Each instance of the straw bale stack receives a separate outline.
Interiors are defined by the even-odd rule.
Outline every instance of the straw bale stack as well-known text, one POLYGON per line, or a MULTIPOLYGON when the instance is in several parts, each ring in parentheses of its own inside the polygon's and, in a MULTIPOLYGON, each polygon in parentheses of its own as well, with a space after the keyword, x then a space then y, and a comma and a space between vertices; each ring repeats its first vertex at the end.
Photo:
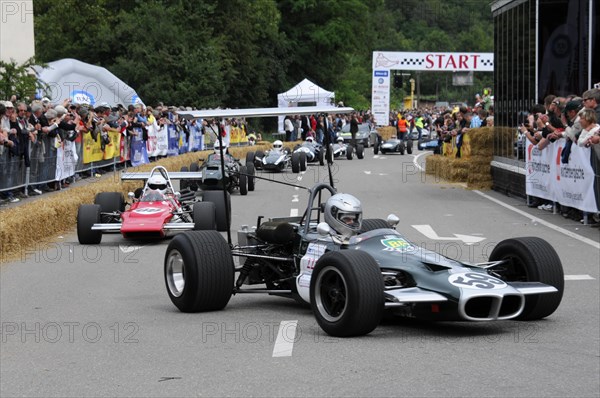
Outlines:
POLYGON ((469 158, 465 157, 458 159, 453 157, 432 155, 427 157, 426 164, 426 173, 451 182, 466 182, 468 187, 472 189, 490 189, 492 185, 491 167, 490 164, 493 157, 494 140, 496 139, 496 129, 485 127, 471 130, 468 132, 470 149, 469 158))
POLYGON ((395 127, 391 126, 388 126, 384 127, 378 127, 377 130, 379 134, 382 138, 384 140, 388 140, 393 137, 397 137, 397 132, 395 127))

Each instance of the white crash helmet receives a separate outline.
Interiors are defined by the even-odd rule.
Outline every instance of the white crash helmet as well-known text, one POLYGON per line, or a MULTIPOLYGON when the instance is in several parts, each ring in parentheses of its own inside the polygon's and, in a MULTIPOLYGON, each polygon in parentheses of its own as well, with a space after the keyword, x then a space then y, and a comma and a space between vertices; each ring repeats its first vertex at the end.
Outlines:
POLYGON ((312 136, 308 136, 306 139, 306 143, 307 142, 313 143, 314 142, 314 138, 312 136))
POLYGON ((343 236, 348 238, 356 234, 360 231, 362 223, 362 207, 360 201, 354 196, 347 194, 340 193, 332 196, 326 201, 324 212, 324 218, 328 225, 338 233, 343 236))
MULTIPOLYGON (((220 154, 220 150, 221 146, 219 141, 217 140, 214 144, 213 149, 214 147, 214 153, 216 154, 220 154)), ((223 152, 226 153, 226 148, 227 148, 224 144, 223 146, 223 152)))
POLYGON ((338 136, 337 141, 339 144, 343 144, 344 140, 343 137, 339 137, 338 136))
POLYGON ((156 174, 151 176, 148 180, 147 184, 149 189, 156 190, 160 191, 161 193, 165 194, 167 189, 167 181, 162 175, 158 175, 156 174))
POLYGON ((283 144, 281 140, 275 140, 272 145, 274 149, 278 150, 283 148, 283 144))

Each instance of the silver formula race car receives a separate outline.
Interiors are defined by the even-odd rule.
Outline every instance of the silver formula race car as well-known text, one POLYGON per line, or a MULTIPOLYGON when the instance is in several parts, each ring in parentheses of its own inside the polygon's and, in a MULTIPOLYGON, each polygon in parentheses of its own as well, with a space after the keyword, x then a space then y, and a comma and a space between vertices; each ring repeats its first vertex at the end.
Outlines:
POLYGON ((168 295, 175 306, 184 313, 220 310, 226 306, 233 294, 260 292, 290 298, 309 303, 320 327, 332 336, 355 336, 367 334, 377 327, 385 311, 401 316, 434 321, 454 321, 537 320, 551 315, 561 303, 564 286, 563 269, 559 257, 550 244, 537 237, 513 238, 502 241, 495 247, 486 263, 473 264, 454 260, 417 246, 395 229, 399 219, 392 214, 386 219, 358 219, 358 232, 352 236, 341 236, 325 221, 334 208, 327 203, 337 193, 331 185, 319 184, 310 189, 308 205, 302 217, 258 219, 256 230, 240 230, 237 245, 230 245, 217 231, 195 231, 178 234, 168 245, 164 262, 164 276, 168 295), (234 264, 234 257, 240 258, 239 267, 234 264))
POLYGON ((251 160, 257 170, 264 170, 277 172, 281 172, 291 168, 293 173, 298 173, 301 171, 306 171, 307 165, 306 152, 300 151, 292 153, 291 149, 287 147, 284 147, 282 141, 276 140, 273 144, 273 149, 264 152, 259 150, 253 153, 249 152, 247 155, 247 163, 251 160))

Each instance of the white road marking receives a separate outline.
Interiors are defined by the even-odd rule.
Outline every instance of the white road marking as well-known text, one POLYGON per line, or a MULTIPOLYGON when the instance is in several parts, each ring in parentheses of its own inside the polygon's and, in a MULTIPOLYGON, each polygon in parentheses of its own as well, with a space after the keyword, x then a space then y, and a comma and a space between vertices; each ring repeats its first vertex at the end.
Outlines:
POLYGON ((486 239, 485 237, 480 237, 468 235, 458 234, 454 234, 453 233, 454 237, 440 237, 433 229, 430 225, 413 225, 411 226, 420 232, 428 238, 433 240, 456 241, 460 240, 469 245, 480 242, 486 239))
POLYGON ((584 274, 582 275, 564 275, 564 280, 593 280, 596 279, 590 276, 591 275, 584 274))
POLYGON ((593 247, 600 250, 600 243, 572 232, 561 227, 555 225, 542 219, 536 217, 522 210, 516 208, 490 196, 482 192, 477 190, 472 191, 487 199, 504 207, 528 218, 533 222, 535 222, 545 226, 558 232, 592 246, 593 247))
POLYGON ((292 202, 299 202, 299 195, 293 195, 292 198, 292 202))
POLYGON ((386 176, 389 174, 385 173, 378 173, 379 176, 386 176))
POLYGON ((128 253, 132 252, 137 251, 144 247, 144 246, 125 245, 119 245, 119 249, 124 253, 128 253))
MULTIPOLYGON (((518 209, 514 207, 477 190, 472 190, 477 194, 512 211, 529 218, 533 222, 538 223, 565 235, 580 241, 600 250, 600 243, 567 230, 544 220, 531 215, 524 211, 518 209)), ((422 171, 425 170, 418 164, 418 160, 421 156, 431 153, 429 152, 424 152, 415 157, 413 162, 416 167, 422 171)))
POLYGON ((277 335, 273 350, 272 357, 283 357, 292 356, 293 346, 296 337, 297 319, 292 321, 281 321, 280 324, 277 335))
POLYGON ((370 175, 371 173, 371 171, 365 171, 363 172, 367 175, 370 175))
POLYGON ((418 162, 418 161, 420 157, 431 153, 432 152, 424 152, 420 154, 415 156, 413 155, 414 156, 413 163, 419 170, 424 172, 425 170, 418 162))
POLYGON ((291 210, 290 208, 290 217, 294 217, 298 216, 298 209, 296 209, 292 208, 291 210))
POLYGON ((297 181, 301 181, 303 177, 303 176, 305 173, 305 171, 302 171, 298 174, 297 181))

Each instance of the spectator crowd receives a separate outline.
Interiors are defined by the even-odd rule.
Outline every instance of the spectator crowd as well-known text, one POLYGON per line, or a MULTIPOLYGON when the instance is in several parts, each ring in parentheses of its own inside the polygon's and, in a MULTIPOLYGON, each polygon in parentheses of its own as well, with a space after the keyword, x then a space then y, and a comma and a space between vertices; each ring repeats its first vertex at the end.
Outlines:
MULTIPOLYGON (((205 142, 214 141, 216 133, 226 137, 226 127, 238 127, 246 133, 247 125, 244 119, 202 120, 201 125, 196 126, 197 121, 179 117, 178 112, 192 110, 192 108, 166 106, 160 103, 155 107, 147 107, 142 104, 130 105, 126 107, 122 105, 111 106, 105 102, 91 106, 87 104, 77 104, 68 99, 59 104, 54 104, 47 98, 30 102, 20 101, 13 96, 9 101, 0 101, 0 203, 15 202, 30 195, 38 195, 67 187, 77 179, 98 176, 114 169, 132 165, 127 152, 132 140, 141 134, 144 141, 148 139, 148 129, 152 126, 159 129, 166 125, 173 125, 180 134, 189 136, 191 126, 198 127, 207 138, 205 142), (85 165, 70 177, 55 179, 55 173, 51 166, 53 159, 56 165, 57 150, 65 142, 69 141, 75 143, 79 153, 85 135, 89 134, 94 141, 99 141, 102 151, 111 142, 110 133, 121 134, 121 152, 125 151, 126 155, 115 161, 85 165)), ((256 139, 257 134, 248 134, 249 139, 256 139)))
MULTIPOLYGON (((521 121, 519 128, 519 139, 523 142, 529 142, 540 151, 549 150, 557 140, 565 138, 565 144, 560 154, 560 160, 561 164, 567 164, 574 146, 592 148, 592 166, 597 168, 600 163, 600 109, 600 89, 594 88, 584 92, 581 96, 573 95, 562 97, 551 95, 546 96, 543 104, 535 104, 521 121)), ((536 207, 542 210, 551 211, 557 209, 564 217, 582 221, 582 212, 577 209, 566 207, 541 198, 532 198, 529 204, 530 207, 536 207)), ((592 219, 591 223, 593 227, 599 227, 598 219, 592 219)), ((600 175, 600 170, 594 169, 595 176, 600 175)), ((596 198, 600 195, 596 186, 596 198)), ((520 145, 522 149, 526 145, 520 145)))

